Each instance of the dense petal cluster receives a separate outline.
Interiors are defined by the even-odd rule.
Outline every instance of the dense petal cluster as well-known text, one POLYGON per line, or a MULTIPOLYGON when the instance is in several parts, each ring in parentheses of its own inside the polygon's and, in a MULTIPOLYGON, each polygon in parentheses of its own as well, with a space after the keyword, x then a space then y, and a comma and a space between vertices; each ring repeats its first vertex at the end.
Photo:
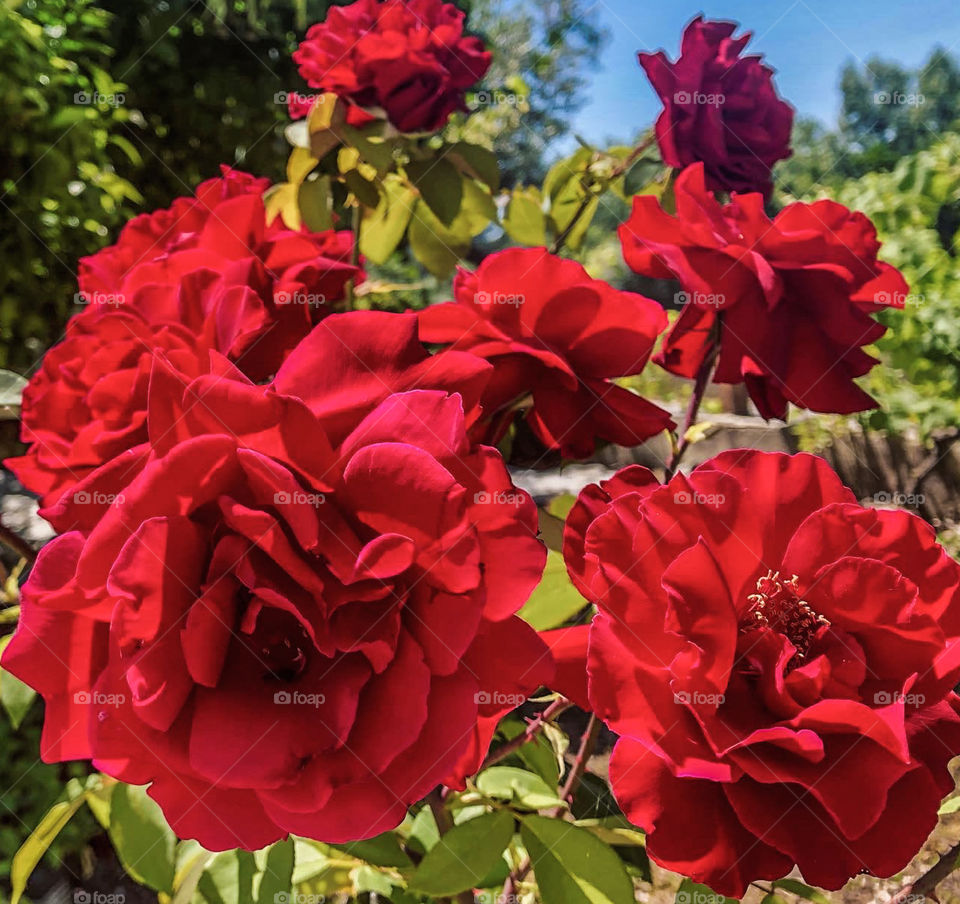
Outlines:
POLYGON ((460 270, 454 282, 455 300, 421 311, 421 339, 480 356, 495 365, 483 402, 490 440, 498 440, 519 408, 527 408, 527 421, 543 444, 573 458, 591 454, 596 438, 632 446, 673 425, 668 413, 611 380, 637 374, 644 368, 667 321, 660 305, 638 294, 616 290, 605 282, 591 278, 579 263, 552 255, 543 249, 511 249, 487 257, 475 272, 460 270))
POLYGON ((639 54, 640 62, 664 106, 654 129, 663 159, 668 166, 679 168, 698 162, 704 163, 711 190, 772 193, 772 165, 791 155, 790 142, 794 109, 777 95, 772 79, 773 72, 758 55, 740 56, 751 35, 733 36, 736 23, 706 20, 700 15, 690 23, 683 34, 680 57, 672 63, 662 51, 639 54))
MULTIPOLYGON (((314 89, 335 94, 359 108, 383 115, 401 132, 438 131, 454 111, 465 110, 464 92, 484 77, 492 57, 479 38, 464 35, 464 13, 444 0, 357 0, 349 5, 331 7, 324 22, 312 26, 294 56, 304 80, 314 89)), ((290 109, 296 115, 304 115, 310 107, 300 102, 290 109)))
POLYGON ((877 341, 887 329, 870 315, 887 307, 903 307, 908 288, 900 272, 878 259, 877 232, 867 217, 830 200, 790 204, 771 220, 765 213, 761 194, 737 196, 722 206, 706 188, 703 165, 687 168, 676 181, 676 216, 667 213, 653 196, 636 196, 630 218, 619 228, 624 255, 631 269, 648 277, 679 279, 685 308, 667 335, 657 362, 673 373, 692 379, 720 344, 714 379, 718 383, 744 383, 763 417, 785 418, 788 403, 818 412, 849 413, 876 407, 874 400, 852 381, 868 372, 877 361, 861 348, 877 341))
POLYGON ((210 345, 178 322, 150 324, 134 310, 118 310, 102 316, 81 315, 69 321, 65 339, 47 353, 22 395, 21 437, 29 446, 25 455, 4 462, 27 488, 41 496, 43 505, 52 505, 62 494, 100 466, 147 440, 147 393, 155 354, 162 354, 187 382, 210 369, 210 345))
POLYGON ((937 545, 933 529, 909 512, 865 509, 819 458, 739 450, 727 452, 662 486, 648 470, 634 466, 583 492, 568 520, 564 549, 571 578, 600 611, 589 628, 588 701, 619 737, 609 768, 614 795, 631 821, 647 830, 648 853, 659 863, 738 898, 753 879, 782 877, 796 864, 808 883, 834 889, 862 870, 888 877, 909 862, 936 823, 939 802, 954 786, 946 765, 960 746, 960 700, 952 690, 960 677, 960 567, 937 545))
POLYGON ((261 380, 274 374, 287 353, 342 296, 347 282, 358 277, 358 269, 350 263, 353 238, 348 231, 314 233, 287 229, 279 218, 268 225, 262 195, 270 183, 224 167, 223 176, 200 184, 194 196, 179 198, 169 208, 138 216, 124 227, 116 244, 80 261, 79 285, 91 311, 106 312, 122 307, 136 310, 151 322, 176 322, 200 334, 209 334, 217 349, 231 358, 250 379, 261 380))
POLYGON ((400 823, 408 807, 443 780, 452 783, 476 770, 489 738, 477 730, 549 677, 545 645, 515 614, 538 581, 545 561, 533 500, 513 486, 499 453, 468 441, 467 418, 477 399, 427 387, 488 367, 466 354, 430 360, 417 341, 415 316, 383 314, 334 315, 316 328, 302 354, 343 366, 313 368, 311 382, 295 395, 299 348, 273 385, 258 387, 236 375, 202 374, 187 385, 158 359, 151 379, 147 444, 94 472, 59 503, 59 522, 75 525, 43 550, 25 587, 20 627, 4 653, 3 666, 42 692, 47 704, 41 752, 47 761, 89 758, 96 767, 126 782, 147 784, 176 832, 211 849, 258 848, 291 832, 332 842, 371 837, 400 823), (356 352, 350 365, 338 350, 356 352), (371 354, 383 365, 370 371, 371 354))

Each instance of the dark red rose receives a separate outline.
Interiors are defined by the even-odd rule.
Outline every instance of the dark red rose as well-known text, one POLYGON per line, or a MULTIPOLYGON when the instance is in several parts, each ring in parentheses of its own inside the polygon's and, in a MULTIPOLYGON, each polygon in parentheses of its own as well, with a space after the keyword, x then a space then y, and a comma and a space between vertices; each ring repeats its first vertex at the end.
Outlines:
POLYGON ((676 216, 668 215, 653 196, 636 196, 630 219, 619 228, 625 259, 634 271, 650 277, 679 279, 684 309, 667 336, 656 361, 672 373, 693 379, 711 352, 718 330, 721 338, 714 383, 744 383, 762 416, 785 418, 788 402, 817 412, 845 414, 877 407, 875 401, 853 382, 878 363, 861 348, 878 340, 887 329, 869 315, 887 307, 902 307, 909 288, 898 270, 877 259, 880 243, 869 218, 830 200, 788 205, 771 221, 764 212, 760 194, 737 196, 724 207, 706 190, 702 164, 687 168, 676 181, 676 216))
POLYGON ((132 308, 99 316, 88 310, 69 321, 65 340, 49 350, 22 395, 21 439, 30 445, 26 455, 4 461, 26 488, 42 496, 42 505, 52 505, 63 492, 118 455, 147 441, 147 393, 155 353, 162 353, 170 366, 181 374, 185 385, 210 369, 211 342, 176 323, 149 324, 132 308))
POLYGON ((212 329, 218 350, 230 357, 245 374, 258 381, 271 377, 292 347, 343 297, 346 282, 361 276, 350 260, 353 238, 348 231, 315 233, 289 230, 278 217, 268 226, 262 196, 269 182, 224 167, 224 176, 200 184, 194 197, 177 198, 170 208, 136 217, 124 227, 116 244, 80 261, 79 281, 81 293, 93 310, 108 311, 119 305, 135 308, 151 322, 178 322, 197 331, 212 329))
POLYGON ((705 164, 709 187, 714 190, 746 192, 758 191, 769 197, 772 191, 771 169, 776 162, 791 155, 790 142, 794 110, 778 96, 772 80, 773 70, 762 63, 759 55, 739 56, 752 36, 750 32, 734 39, 735 22, 708 21, 699 16, 688 25, 683 35, 680 58, 671 63, 663 51, 639 54, 639 60, 664 106, 656 124, 656 135, 663 160, 670 167, 681 168, 700 161, 705 164))
MULTIPOLYGON (((654 861, 737 898, 752 880, 781 878, 796 864, 809 884, 835 889, 862 870, 888 877, 908 863, 936 824, 939 801, 955 787, 946 765, 960 747, 960 699, 952 690, 960 677, 960 567, 937 545, 933 529, 911 513, 862 508, 821 458, 740 450, 727 452, 662 487, 651 472, 634 466, 583 492, 568 521, 563 550, 572 579, 599 611, 589 628, 588 681, 591 707, 620 736, 610 762, 611 787, 627 818, 647 831, 647 848, 654 861)), ((574 649, 575 633, 549 638, 556 654, 574 649)), ((576 675, 569 662, 557 674, 576 675)))
MULTIPOLYGON (((2 665, 40 691, 47 703, 41 753, 45 760, 85 759, 124 782, 146 783, 175 831, 213 850, 261 847, 290 833, 336 842, 366 838, 398 825, 409 806, 441 782, 455 783, 478 767, 489 721, 550 677, 549 655, 536 633, 515 615, 539 579, 545 561, 533 501, 514 486, 497 451, 468 443, 466 414, 478 399, 433 389, 391 392, 415 341, 415 317, 358 313, 332 316, 315 329, 309 354, 319 353, 327 404, 311 385, 312 407, 292 393, 293 354, 283 389, 203 374, 186 387, 158 360, 150 387, 147 446, 127 455, 122 468, 134 475, 111 502, 102 491, 114 485, 119 462, 103 466, 57 504, 78 527, 44 548, 23 591, 21 620, 2 665), (373 337, 359 348, 362 360, 334 371, 344 342, 360 334, 373 337), (384 365, 379 393, 371 379, 354 385, 374 347, 384 365)), ((457 353, 432 361, 431 378, 451 382, 486 366, 457 353)))
POLYGON ((550 449, 560 449, 565 456, 584 458, 593 451, 595 438, 630 446, 673 426, 669 414, 611 380, 641 373, 667 320, 661 306, 643 296, 614 289, 603 281, 592 279, 579 263, 552 255, 543 249, 510 249, 487 257, 474 273, 460 269, 454 283, 455 301, 428 308, 420 313, 420 339, 470 352, 491 362, 495 369, 482 399, 491 441, 499 440, 518 406, 533 398, 526 419, 539 439, 550 449))
MULTIPOLYGON (((365 111, 383 114, 401 132, 439 131, 454 111, 465 110, 464 93, 484 76, 493 57, 479 38, 464 36, 464 12, 440 0, 359 0, 349 5, 331 7, 325 21, 312 26, 293 57, 303 78, 315 90, 334 93, 365 111)), ((304 115, 310 109, 299 103, 291 113, 304 115)))

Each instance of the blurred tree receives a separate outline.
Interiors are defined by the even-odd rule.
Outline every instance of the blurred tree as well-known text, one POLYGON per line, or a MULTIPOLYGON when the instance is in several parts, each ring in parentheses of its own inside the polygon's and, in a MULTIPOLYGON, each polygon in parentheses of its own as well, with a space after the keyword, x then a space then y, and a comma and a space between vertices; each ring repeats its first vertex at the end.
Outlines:
POLYGON ((549 144, 569 132, 570 117, 585 103, 587 78, 598 60, 607 35, 599 25, 595 7, 583 0, 463 0, 457 4, 469 12, 469 29, 482 35, 495 52, 494 61, 477 97, 478 113, 471 117, 463 132, 466 139, 490 145, 500 159, 506 185, 541 182, 547 171, 549 144))

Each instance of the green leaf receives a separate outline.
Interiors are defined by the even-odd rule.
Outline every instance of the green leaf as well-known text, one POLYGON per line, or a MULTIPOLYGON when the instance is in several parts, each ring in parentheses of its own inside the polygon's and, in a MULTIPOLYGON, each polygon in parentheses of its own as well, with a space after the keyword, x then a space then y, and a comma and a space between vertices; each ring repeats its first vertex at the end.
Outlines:
POLYGON ((623 193, 628 199, 638 194, 659 176, 663 169, 662 161, 649 157, 640 157, 632 165, 625 175, 623 185, 623 193))
POLYGON ((495 193, 500 187, 500 177, 499 166, 496 155, 490 150, 481 146, 464 142, 459 142, 450 146, 445 156, 464 173, 484 183, 495 193))
MULTIPOLYGON (((36 692, 11 673, 0 669, 0 702, 5 710, 14 729, 18 729, 36 696, 36 692)), ((3 651, 14 635, 10 634, 0 639, 0 654, 3 651)))
POLYGON ((540 631, 560 626, 589 604, 574 586, 570 580, 562 554, 550 548, 547 555, 547 560, 542 579, 518 614, 534 628, 540 631))
POLYGON ((257 872, 255 858, 249 851, 226 851, 216 855, 202 875, 197 888, 209 904, 253 904, 253 881, 257 872))
POLYGON ((291 838, 272 845, 264 851, 259 852, 255 857, 259 862, 262 857, 262 874, 259 878, 259 886, 256 896, 256 904, 275 904, 282 894, 291 892, 293 885, 292 880, 294 868, 294 843, 291 838))
POLYGON ((354 169, 343 174, 343 180, 348 189, 365 208, 376 208, 380 200, 380 194, 376 183, 365 178, 358 170, 354 169))
POLYGON ((532 815, 524 818, 521 824, 521 835, 530 857, 543 901, 570 904, 634 904, 633 885, 621 861, 614 851, 588 831, 559 820, 532 815))
POLYGON ((391 868, 404 868, 412 866, 412 862, 400 846, 400 840, 394 832, 386 832, 367 840, 331 846, 345 852, 358 859, 377 866, 391 868))
POLYGON ((772 882, 772 887, 782 889, 817 904, 830 904, 830 900, 823 892, 804 883, 795 879, 785 878, 772 882))
POLYGON ((44 815, 39 824, 22 845, 12 859, 10 871, 11 892, 11 904, 18 904, 31 874, 55 838, 84 803, 83 789, 75 779, 68 784, 64 800, 59 801, 44 815))
POLYGON ((312 231, 319 232, 332 229, 334 224, 331 201, 331 178, 326 175, 313 180, 306 181, 301 184, 297 193, 297 201, 300 211, 303 225, 312 231))
POLYGON ((390 257, 402 239, 410 223, 417 201, 416 191, 395 174, 391 174, 384 179, 381 188, 380 202, 375 209, 365 209, 360 238, 360 248, 362 253, 375 263, 382 264, 390 257))
POLYGON ((372 892, 379 896, 390 898, 393 887, 389 878, 381 872, 368 865, 364 864, 357 868, 354 872, 353 878, 354 894, 358 896, 367 892, 372 892))
POLYGON ((738 904, 737 899, 732 899, 716 893, 706 885, 696 883, 689 879, 684 879, 678 889, 675 896, 675 904, 738 904))
MULTIPOLYGON (((553 738, 547 736, 547 732, 553 730, 555 726, 549 725, 511 754, 518 759, 529 769, 537 774, 551 787, 556 787, 560 780, 562 757, 558 758, 557 751, 553 743, 553 738)), ((527 726, 523 720, 515 717, 509 717, 501 722, 498 731, 505 741, 509 741, 526 732, 527 726)), ((562 738, 567 742, 566 736, 561 733, 557 736, 562 738)))
POLYGON ((426 204, 420 202, 415 210, 409 233, 410 247, 417 259, 434 275, 441 278, 448 276, 468 253, 474 236, 479 235, 496 215, 496 209, 490 194, 476 182, 468 181, 463 184, 464 194, 460 212, 449 227, 443 225, 426 204))
POLYGON ((173 895, 176 837, 168 826, 160 808, 147 794, 145 786, 133 786, 120 783, 115 787, 112 797, 109 834, 119 859, 128 873, 137 881, 158 891, 173 895))
POLYGON ((542 207, 542 200, 539 190, 534 186, 524 189, 514 188, 503 219, 503 227, 514 241, 529 246, 541 246, 546 244, 547 219, 542 207))
POLYGON ((587 171, 594 153, 590 149, 581 147, 572 155, 559 161, 549 170, 543 186, 543 195, 552 200, 574 180, 579 181, 579 177, 587 171))
POLYGON ((494 869, 514 835, 514 818, 508 811, 503 810, 484 815, 455 827, 445 834, 422 861, 409 881, 410 890, 439 897, 452 895, 473 887, 494 869))
POLYGON ((538 810, 563 805, 563 800, 557 797, 556 791, 548 785, 539 775, 516 767, 506 766, 494 766, 480 773, 476 781, 477 789, 490 798, 508 801, 523 808, 538 810))
POLYGON ((431 808, 427 806, 423 806, 414 818, 411 826, 408 847, 420 854, 425 854, 429 851, 439 842, 440 836, 431 808))
POLYGON ((449 228, 460 211, 464 194, 464 180, 453 163, 443 158, 412 162, 406 166, 406 172, 419 191, 424 201, 440 222, 449 228))

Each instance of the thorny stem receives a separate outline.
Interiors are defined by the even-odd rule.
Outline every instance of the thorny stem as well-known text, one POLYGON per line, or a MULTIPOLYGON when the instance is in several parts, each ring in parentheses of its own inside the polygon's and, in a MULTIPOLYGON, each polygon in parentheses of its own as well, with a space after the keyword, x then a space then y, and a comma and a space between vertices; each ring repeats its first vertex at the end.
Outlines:
POLYGON ((571 803, 581 780, 590 756, 591 756, 599 734, 600 724, 596 715, 592 712, 578 752, 563 787, 560 795, 567 803, 571 803))
POLYGON ((542 730, 546 724, 573 705, 569 700, 561 697, 556 700, 529 722, 526 731, 502 745, 488 755, 479 769, 485 769, 501 761, 531 740, 542 730))
POLYGON ((722 328, 722 319, 718 316, 713 327, 711 345, 697 373, 695 384, 680 433, 679 443, 666 468, 666 479, 668 480, 674 476, 690 444, 688 436, 689 432, 696 422, 707 388, 713 375, 720 349, 720 335, 722 328))
POLYGON ((912 883, 905 886, 892 898, 890 904, 915 904, 924 898, 930 897, 936 900, 933 893, 937 886, 954 871, 960 858, 960 842, 945 853, 941 855, 940 860, 930 869, 912 883))

